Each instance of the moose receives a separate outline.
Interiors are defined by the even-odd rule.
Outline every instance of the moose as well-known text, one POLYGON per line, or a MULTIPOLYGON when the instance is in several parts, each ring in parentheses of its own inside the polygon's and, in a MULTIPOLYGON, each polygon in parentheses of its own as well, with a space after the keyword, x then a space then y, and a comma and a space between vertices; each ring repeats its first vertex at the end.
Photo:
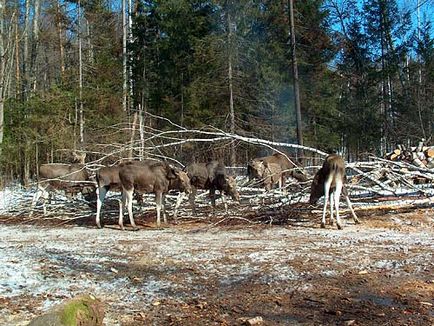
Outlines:
POLYGON ((322 228, 325 228, 327 204, 330 198, 330 225, 333 225, 334 221, 333 212, 333 205, 336 209, 336 223, 338 229, 342 229, 339 213, 339 205, 341 192, 345 196, 348 206, 352 214, 354 222, 358 225, 359 221, 352 207, 345 184, 346 180, 345 163, 341 156, 336 154, 332 154, 327 156, 322 166, 314 177, 311 187, 310 198, 309 200, 310 204, 314 204, 323 196, 325 196, 321 225, 322 228))
POLYGON ((127 162, 119 169, 119 177, 122 187, 122 199, 120 204, 119 219, 119 226, 124 230, 123 219, 124 207, 127 207, 131 225, 136 231, 137 227, 134 221, 132 209, 132 199, 134 191, 141 193, 155 193, 157 217, 157 226, 161 226, 160 216, 163 209, 163 215, 164 223, 167 223, 165 208, 165 196, 169 190, 175 189, 180 191, 189 193, 191 190, 190 181, 186 173, 176 168, 172 167, 167 162, 160 162, 153 164, 148 164, 144 162, 139 162, 133 163, 127 162))
POLYGON ((249 180, 256 179, 261 180, 266 190, 270 190, 273 184, 278 183, 280 188, 282 187, 287 177, 291 176, 301 182, 307 181, 307 177, 302 173, 296 170, 297 166, 286 155, 279 153, 274 153, 273 155, 252 159, 247 166, 247 172, 249 180))
MULTIPOLYGON (((226 168, 223 163, 216 160, 212 160, 207 163, 192 163, 186 166, 184 169, 190 179, 191 187, 191 191, 189 197, 189 201, 195 215, 196 215, 196 211, 195 198, 197 193, 197 189, 202 189, 209 190, 209 195, 213 207, 215 207, 216 195, 216 190, 220 191, 221 195, 228 195, 234 200, 239 201, 240 196, 239 196, 235 179, 231 176, 227 176, 226 168)), ((226 201, 225 203, 226 211, 227 211, 226 201)), ((177 206, 179 206, 179 202, 178 200, 177 206)))
POLYGON ((44 215, 47 215, 46 205, 46 201, 50 196, 50 192, 54 190, 64 190, 67 195, 74 195, 79 192, 86 193, 93 191, 93 183, 90 181, 89 176, 84 164, 86 153, 79 154, 74 151, 74 157, 79 163, 66 164, 60 163, 56 163, 42 164, 39 169, 39 175, 38 188, 32 200, 30 215, 31 217, 38 201, 42 196, 43 200, 43 207, 44 215))
MULTIPOLYGON (((122 188, 121 182, 119 176, 119 170, 123 167, 124 163, 120 163, 120 164, 108 167, 102 167, 96 172, 96 176, 97 188, 96 187, 97 201, 96 224, 98 228, 101 228, 101 209, 108 191, 112 191, 121 192, 122 188)), ((130 161, 129 165, 130 164, 134 164, 136 162, 140 162, 140 164, 146 164, 151 165, 159 162, 158 160, 152 159, 146 159, 142 161, 130 161)))

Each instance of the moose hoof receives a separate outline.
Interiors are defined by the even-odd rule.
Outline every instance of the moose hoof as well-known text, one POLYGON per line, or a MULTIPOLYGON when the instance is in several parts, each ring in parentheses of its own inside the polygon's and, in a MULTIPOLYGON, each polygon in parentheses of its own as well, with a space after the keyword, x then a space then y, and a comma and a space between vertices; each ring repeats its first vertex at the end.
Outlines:
POLYGON ((339 224, 337 224, 337 227, 340 231, 342 228, 343 227, 339 224))
POLYGON ((321 224, 321 228, 325 228, 325 226, 326 228, 325 223, 322 222, 321 224))
POLYGON ((353 221, 356 223, 354 224, 361 224, 361 222, 357 219, 353 221))

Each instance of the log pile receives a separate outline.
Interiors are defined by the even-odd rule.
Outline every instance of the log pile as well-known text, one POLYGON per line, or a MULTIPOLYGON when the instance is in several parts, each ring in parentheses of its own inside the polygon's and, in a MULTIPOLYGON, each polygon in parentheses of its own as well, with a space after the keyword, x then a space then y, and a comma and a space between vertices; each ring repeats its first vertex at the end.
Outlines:
MULTIPOLYGON (((414 147, 400 145, 393 152, 386 155, 386 159, 372 156, 365 161, 346 163, 348 180, 347 187, 356 209, 384 209, 388 207, 394 209, 401 206, 418 208, 422 206, 431 208, 434 204, 434 146, 425 146, 423 141, 414 147)), ((180 219, 195 219, 208 220, 211 216, 222 220, 235 219, 252 223, 268 223, 272 224, 287 223, 292 220, 296 223, 303 222, 315 208, 308 204, 310 185, 314 176, 320 165, 305 166, 303 169, 310 178, 305 183, 294 179, 288 179, 283 189, 274 189, 267 191, 263 188, 261 180, 248 181, 245 163, 237 166, 228 167, 228 172, 236 177, 241 199, 239 203, 229 201, 229 212, 222 208, 212 209, 210 203, 207 191, 201 191, 196 200, 199 214, 195 217, 186 199, 181 206, 178 215, 180 219)), ((121 161, 125 152, 141 153, 154 158, 165 160, 181 167, 184 167, 173 154, 178 152, 181 146, 191 143, 210 143, 212 148, 232 140, 252 146, 264 147, 275 152, 302 149, 306 156, 311 155, 324 157, 328 154, 316 149, 295 144, 277 142, 227 133, 213 128, 209 130, 190 130, 170 122, 170 130, 160 131, 151 128, 145 129, 148 138, 126 144, 111 144, 101 145, 103 150, 93 152, 94 160, 86 164, 86 168, 93 171, 108 161, 112 163, 121 161)), ((0 216, 5 215, 6 219, 20 217, 28 223, 40 219, 59 219, 62 224, 72 222, 85 222, 94 223, 96 208, 95 199, 81 198, 71 199, 56 193, 48 208, 49 216, 43 216, 40 203, 36 208, 36 218, 28 218, 30 207, 35 187, 31 191, 21 188, 0 190, 0 216)), ((110 193, 103 207, 103 212, 105 220, 112 219, 115 224, 119 214, 120 193, 110 193)), ((145 197, 144 204, 133 206, 146 218, 152 216, 151 222, 155 213, 155 200, 152 194, 145 197)), ((167 209, 172 210, 177 199, 175 194, 169 194, 167 198, 167 209)))
MULTIPOLYGON (((201 191, 196 198, 196 204, 198 208, 198 214, 194 216, 188 201, 184 200, 178 212, 178 219, 183 220, 219 221, 216 223, 224 223, 230 220, 237 220, 243 223, 258 223, 304 225, 313 221, 318 214, 312 214, 313 210, 320 210, 321 202, 316 207, 308 204, 309 192, 311 180, 318 166, 309 169, 310 180, 303 183, 289 179, 285 185, 285 189, 274 189, 266 192, 260 184, 250 184, 242 170, 246 168, 239 166, 239 176, 236 178, 241 198, 239 203, 228 200, 229 212, 225 212, 222 202, 218 200, 216 209, 211 208, 207 191, 201 191)), ((431 207, 434 203, 434 170, 418 167, 406 162, 397 162, 371 156, 370 161, 347 163, 348 189, 356 211, 397 209, 402 207, 409 208, 431 207), (415 181, 422 178, 428 182, 421 184, 415 181)), ((40 203, 36 208, 35 217, 28 217, 32 197, 34 192, 18 188, 5 196, 11 199, 0 210, 0 214, 7 218, 19 217, 23 223, 36 223, 42 219, 46 221, 53 220, 55 224, 61 225, 71 223, 94 225, 96 206, 94 202, 88 202, 83 198, 72 199, 54 192, 52 200, 47 207, 48 215, 44 217, 40 203)), ((103 211, 105 221, 109 224, 116 224, 119 212, 118 200, 120 199, 120 193, 110 193, 104 204, 103 211)), ((145 195, 143 204, 134 203, 135 214, 151 223, 155 220, 155 200, 152 194, 145 195)), ((177 197, 174 193, 167 196, 167 207, 170 220, 177 197)), ((341 209, 345 214, 345 204, 341 209)))
POLYGON ((434 169, 434 146, 425 146, 424 141, 420 141, 418 146, 411 146, 407 147, 404 145, 398 145, 396 149, 391 152, 386 154, 385 158, 392 161, 400 161, 410 163, 418 167, 425 168, 434 169))

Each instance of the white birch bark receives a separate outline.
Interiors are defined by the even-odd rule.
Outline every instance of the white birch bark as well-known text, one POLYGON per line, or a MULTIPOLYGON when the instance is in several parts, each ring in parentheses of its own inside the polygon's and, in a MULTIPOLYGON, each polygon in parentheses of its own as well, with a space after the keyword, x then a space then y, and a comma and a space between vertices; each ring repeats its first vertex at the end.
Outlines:
MULTIPOLYGON (((19 9, 17 8, 15 19, 15 98, 18 98, 21 91, 21 84, 20 65, 20 42, 19 21, 18 23, 19 18, 18 11, 19 9)), ((3 22, 3 18, 0 18, 2 20, 3 22)))
POLYGON ((92 42, 92 38, 91 25, 87 19, 85 19, 86 25, 87 38, 88 56, 88 60, 90 64, 93 64, 94 62, 94 48, 92 42))
POLYGON ((32 43, 31 64, 30 69, 31 77, 32 91, 36 91, 37 80, 36 73, 36 64, 38 51, 39 39, 39 28, 40 6, 40 0, 35 0, 34 4, 33 27, 33 33, 32 31, 33 37, 32 43))
POLYGON ((30 14, 31 0, 26 0, 25 5, 25 18, 23 36, 23 86, 24 96, 26 99, 28 95, 29 79, 29 65, 30 67, 29 58, 29 37, 30 25, 31 21, 30 18, 30 14))
MULTIPOLYGON (((228 12, 228 75, 229 91, 230 123, 230 130, 231 134, 235 134, 235 112, 234 108, 233 89, 233 85, 232 50, 233 43, 232 40, 232 25, 230 12, 228 12)), ((231 143, 231 165, 235 165, 236 161, 235 144, 233 140, 231 143)), ((227 9, 230 11, 230 8, 227 9)))
POLYGON ((60 4, 60 0, 56 0, 56 8, 57 30, 59 46, 60 65, 60 69, 62 78, 64 77, 65 69, 65 60, 63 35, 63 31, 61 15, 62 14, 60 4))
POLYGON ((83 81, 82 52, 82 48, 81 25, 81 2, 82 1, 78 0, 77 5, 77 9, 78 35, 79 69, 79 135, 80 143, 83 144, 84 142, 84 123, 83 100, 83 81))
POLYGON ((126 49, 127 43, 127 33, 126 12, 126 0, 122 0, 122 29, 123 33, 122 46, 123 70, 123 85, 122 102, 123 110, 127 112, 127 57, 126 49))
POLYGON ((139 155, 139 159, 142 160, 144 159, 144 149, 145 143, 144 116, 144 109, 140 104, 139 106, 139 126, 140 140, 139 155))
MULTIPOLYGON (((4 39, 5 33, 4 18, 4 13, 6 2, 5 0, 0 0, 0 146, 3 142, 4 130, 4 97, 5 65, 5 48, 4 39)), ((1 146, 0 149, 1 152, 1 146)))

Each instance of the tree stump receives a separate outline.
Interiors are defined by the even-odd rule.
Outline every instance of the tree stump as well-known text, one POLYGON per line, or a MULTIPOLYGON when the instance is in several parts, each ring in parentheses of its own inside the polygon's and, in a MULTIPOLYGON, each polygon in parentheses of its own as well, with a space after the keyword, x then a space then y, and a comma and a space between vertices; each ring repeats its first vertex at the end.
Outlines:
POLYGON ((102 302, 91 295, 84 295, 69 300, 51 309, 47 312, 31 321, 29 326, 99 326, 103 325, 104 309, 102 302))

